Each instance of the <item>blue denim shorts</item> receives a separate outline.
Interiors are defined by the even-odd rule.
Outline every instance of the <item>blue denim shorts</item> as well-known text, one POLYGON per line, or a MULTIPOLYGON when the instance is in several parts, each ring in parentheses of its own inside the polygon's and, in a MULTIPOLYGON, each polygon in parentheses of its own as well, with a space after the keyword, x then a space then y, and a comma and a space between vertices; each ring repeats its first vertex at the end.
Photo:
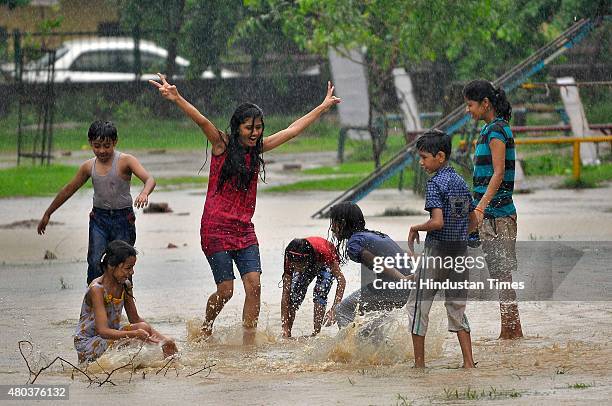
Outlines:
POLYGON ((293 272, 290 297, 292 309, 297 310, 304 300, 310 283, 316 278, 316 282, 313 292, 313 303, 325 306, 327 305, 327 298, 333 283, 334 277, 330 269, 326 264, 315 271, 309 270, 305 272, 293 272))
POLYGON ((222 282, 235 279, 233 264, 234 262, 241 276, 251 272, 262 272, 259 249, 258 245, 252 245, 244 249, 228 251, 221 251, 206 257, 209 263, 214 277, 215 282, 217 285, 222 282))

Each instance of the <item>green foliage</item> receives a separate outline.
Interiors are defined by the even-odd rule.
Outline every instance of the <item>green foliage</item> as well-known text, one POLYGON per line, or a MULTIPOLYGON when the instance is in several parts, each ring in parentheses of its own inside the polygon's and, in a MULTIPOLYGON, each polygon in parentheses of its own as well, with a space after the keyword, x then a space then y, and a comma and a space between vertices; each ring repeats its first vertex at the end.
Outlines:
POLYGON ((299 53, 299 48, 290 36, 285 33, 283 22, 278 14, 272 14, 267 4, 260 2, 246 1, 244 3, 243 15, 236 28, 230 41, 231 46, 238 46, 251 57, 251 76, 260 76, 260 63, 269 54, 281 55, 280 62, 273 73, 278 86, 287 88, 286 81, 287 74, 295 74, 294 67, 291 62, 292 56, 299 53))
MULTIPOLYGON (((388 109, 386 99, 389 89, 393 88, 393 69, 397 67, 408 67, 430 61, 440 61, 449 67, 448 71, 457 78, 472 78, 476 76, 493 76, 493 72, 504 70, 512 63, 526 56, 546 39, 540 29, 556 9, 557 0, 545 0, 538 2, 521 1, 519 5, 509 0, 492 1, 488 0, 458 2, 453 0, 436 1, 402 0, 295 0, 248 0, 244 3, 270 20, 282 20, 284 31, 303 49, 326 56, 331 47, 341 54, 347 55, 349 50, 356 48, 365 50, 365 63, 367 67, 371 118, 384 117, 388 109)), ((385 120, 382 130, 372 136, 372 152, 375 162, 380 162, 388 134, 388 124, 385 120)))
POLYGON ((209 67, 216 73, 220 72, 221 57, 227 53, 228 42, 241 15, 242 7, 240 0, 187 0, 185 13, 186 19, 184 26, 185 38, 183 49, 191 62, 190 71, 194 74, 201 73, 209 67))
MULTIPOLYGON (((398 0, 373 1, 317 0, 303 0, 295 2, 280 0, 268 0, 265 7, 272 13, 281 16, 286 30, 300 46, 326 56, 329 47, 343 51, 357 46, 366 48, 371 62, 370 67, 384 71, 410 63, 445 58, 450 60, 455 59, 468 49, 490 42, 495 36, 504 15, 509 9, 510 2, 472 1, 468 2, 444 1, 431 2, 398 0)), ((512 32, 502 31, 503 36, 512 37, 512 32)), ((251 3, 262 4, 261 0, 251 3)))
POLYGON ((141 37, 155 42, 168 50, 169 56, 167 65, 161 70, 166 72, 170 71, 175 72, 174 61, 173 55, 175 56, 180 55, 180 50, 179 43, 182 36, 182 29, 184 18, 185 4, 185 0, 150 0, 146 2, 135 0, 114 0, 118 5, 121 24, 125 30, 131 31, 136 35, 136 28, 142 33, 141 37))
POLYGON ((438 60, 448 63, 459 79, 468 79, 478 76, 490 77, 522 59, 566 28, 577 18, 593 16, 604 11, 607 1, 569 0, 517 0, 426 1, 412 0, 295 0, 244 0, 250 8, 283 21, 285 30, 303 48, 326 56, 329 47, 341 50, 364 46, 371 61, 369 68, 387 72, 390 68, 438 60))
POLYGON ((138 118, 143 118, 151 115, 147 108, 128 101, 122 101, 116 108, 112 115, 114 120, 123 121, 127 121, 138 118))

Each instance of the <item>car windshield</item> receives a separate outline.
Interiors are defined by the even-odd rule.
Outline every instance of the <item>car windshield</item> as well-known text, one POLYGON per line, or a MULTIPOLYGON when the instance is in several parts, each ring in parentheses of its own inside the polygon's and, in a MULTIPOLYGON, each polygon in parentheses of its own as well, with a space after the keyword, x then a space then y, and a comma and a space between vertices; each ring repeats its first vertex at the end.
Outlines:
MULTIPOLYGON (((48 66, 51 60, 51 53, 46 53, 43 57, 37 60, 32 63, 32 67, 35 68, 39 69, 44 68, 48 66)), ((60 48, 56 50, 55 55, 55 60, 57 60, 63 56, 68 52, 68 48, 60 48)))

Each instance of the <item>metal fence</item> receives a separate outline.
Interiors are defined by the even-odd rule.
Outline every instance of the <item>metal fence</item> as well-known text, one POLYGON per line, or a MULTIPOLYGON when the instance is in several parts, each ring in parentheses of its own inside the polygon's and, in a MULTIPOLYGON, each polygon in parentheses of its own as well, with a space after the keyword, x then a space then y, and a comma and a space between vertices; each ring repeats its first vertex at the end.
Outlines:
POLYGON ((241 102, 251 101, 261 105, 267 114, 287 114, 305 110, 319 104, 322 93, 312 89, 325 89, 325 62, 314 56, 298 56, 294 62, 293 73, 278 75, 278 63, 267 61, 268 69, 259 69, 261 76, 251 77, 249 60, 224 64, 216 73, 211 70, 195 71, 188 60, 162 47, 156 40, 165 36, 161 31, 141 31, 136 29, 128 32, 115 31, 112 36, 102 35, 98 32, 28 33, 16 32, 0 34, 0 90, 5 97, 0 98, 0 119, 13 126, 17 135, 18 156, 49 163, 52 147, 54 123, 73 122, 90 122, 96 119, 114 119, 119 110, 144 111, 157 115, 172 116, 181 114, 159 97, 147 80, 158 78, 154 73, 173 71, 169 76, 187 98, 208 114, 226 114, 241 102))

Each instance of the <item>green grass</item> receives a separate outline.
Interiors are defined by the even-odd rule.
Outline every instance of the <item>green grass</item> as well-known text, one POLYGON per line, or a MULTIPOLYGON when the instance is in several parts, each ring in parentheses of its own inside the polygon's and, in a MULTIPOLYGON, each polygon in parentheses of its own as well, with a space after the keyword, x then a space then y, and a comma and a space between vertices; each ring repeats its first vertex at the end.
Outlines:
POLYGON ((592 385, 591 384, 581 383, 576 383, 574 384, 568 385, 568 388, 575 389, 584 389, 592 387, 592 385))
POLYGON ((301 181, 289 184, 272 187, 264 190, 267 192, 284 192, 307 191, 319 190, 324 191, 337 191, 346 190, 361 180, 364 177, 358 176, 347 176, 349 177, 330 178, 310 180, 301 181))
POLYGON ((312 175, 335 175, 358 174, 369 174, 375 169, 374 162, 346 162, 333 166, 328 166, 316 168, 309 169, 302 171, 303 174, 312 175))
MULTIPOLYGON (((5 169, 0 170, 0 198, 9 197, 53 196, 65 185, 72 179, 78 170, 78 166, 56 165, 49 166, 23 166, 5 169)), ((198 176, 188 177, 156 178, 157 184, 161 189, 172 186, 176 187, 197 186, 205 185, 209 179, 205 177, 198 176)), ((82 187, 87 188, 92 188, 91 179, 82 187)), ((137 186, 142 184, 138 178, 134 177, 133 180, 137 186)))
POLYGON ((541 176, 564 175, 571 175, 572 165, 572 160, 571 156, 565 156, 553 155, 552 153, 549 155, 544 155, 528 157, 522 159, 522 166, 526 176, 541 176))
POLYGON ((588 188, 597 187, 603 182, 612 180, 612 156, 606 156, 601 158, 602 162, 599 166, 583 166, 581 169, 581 176, 580 181, 576 182, 572 177, 572 160, 570 155, 566 157, 555 155, 543 155, 535 157, 528 157, 523 160, 523 168, 527 176, 543 176, 560 175, 568 177, 563 183, 564 187, 573 188, 588 188))
MULTIPOLYGON (((303 171, 302 173, 306 175, 332 175, 321 179, 315 179, 300 181, 290 184, 273 187, 265 190, 269 192, 283 192, 306 191, 318 190, 329 191, 342 191, 351 187, 366 177, 374 168, 373 162, 348 162, 334 166, 316 168, 303 171)), ((381 185, 381 188, 398 188, 400 174, 396 174, 381 185)), ((410 170, 404 171, 404 188, 411 187, 413 181, 414 175, 410 170)))
POLYGON ((489 389, 472 389, 469 385, 463 390, 455 388, 444 388, 444 393, 446 400, 468 400, 491 399, 516 398, 520 397, 521 393, 513 389, 511 390, 503 390, 492 387, 489 389))
MULTIPOLYGON (((182 185, 187 186, 194 185, 200 186, 208 184, 208 178, 201 176, 186 176, 184 177, 155 178, 157 187, 175 186, 182 185)), ((141 184, 140 179, 134 178, 139 183, 137 184, 141 184)))
MULTIPOLYGON (((201 134, 195 126, 183 121, 168 121, 152 118, 148 120, 135 120, 131 122, 116 122, 119 137, 118 149, 123 150, 146 149, 204 149, 205 141, 201 134)), ((73 150, 90 149, 87 138, 87 132, 90 123, 79 123, 67 128, 55 128, 53 136, 53 150, 73 150)), ((16 124, 8 122, 0 130, 0 152, 16 152, 17 139, 16 124)), ((31 131, 23 133, 30 140, 35 134, 31 131)), ((27 141, 27 145, 31 145, 31 141, 27 141)))
MULTIPOLYGON (((130 120, 119 120, 115 121, 119 137, 118 148, 124 150, 153 149, 183 150, 204 149, 207 141, 198 127, 188 120, 166 119, 161 119, 154 117, 148 117, 142 118, 136 117, 130 120)), ((337 136, 339 128, 332 120, 320 120, 312 125, 297 138, 280 147, 275 151, 284 152, 302 152, 333 151, 337 150, 337 136)), ((88 149, 87 132, 90 122, 68 123, 53 129, 53 150, 73 150, 88 149)), ((14 116, 2 118, 2 124, 0 128, 0 152, 14 152, 17 148, 17 122, 14 116)), ((265 134, 269 135, 285 128, 291 124, 292 118, 281 116, 271 116, 265 118, 266 127, 265 134)), ((212 121, 222 130, 226 129, 229 118, 212 117, 212 121)), ((32 139, 35 135, 35 131, 25 131, 24 135, 29 140, 27 145, 31 145, 32 139)))
MULTIPOLYGON (((78 167, 74 166, 58 165, 47 166, 23 166, 0 170, 0 197, 33 196, 47 196, 56 194, 59 190, 73 178, 77 171, 78 167)), ((91 187, 91 181, 88 181, 83 187, 91 187)))
POLYGON ((582 167, 580 180, 576 181, 571 177, 567 178, 563 183, 564 187, 580 189, 585 188, 595 188, 600 186, 602 182, 611 181, 612 179, 612 163, 602 163, 601 165, 597 166, 582 167))
MULTIPOLYGON (((347 140, 345 146, 345 160, 350 162, 365 161, 371 161, 373 160, 371 140, 368 139, 364 141, 347 140)), ((395 155, 406 145, 403 137, 399 135, 391 135, 387 138, 387 142, 380 161, 383 163, 395 155)))

